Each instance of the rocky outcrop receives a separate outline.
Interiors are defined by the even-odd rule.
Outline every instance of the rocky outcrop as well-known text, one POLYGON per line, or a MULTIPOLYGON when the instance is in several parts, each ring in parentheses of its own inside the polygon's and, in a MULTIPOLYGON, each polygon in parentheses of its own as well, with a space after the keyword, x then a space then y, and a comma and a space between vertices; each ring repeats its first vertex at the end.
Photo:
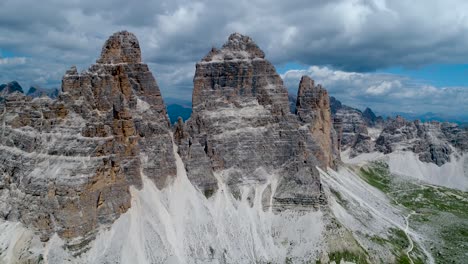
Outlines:
POLYGON ((455 124, 449 123, 409 121, 400 116, 393 118, 389 118, 384 121, 382 117, 375 115, 370 108, 366 108, 364 112, 358 110, 344 105, 339 101, 330 96, 331 111, 337 125, 342 128, 342 137, 337 137, 341 142, 342 150, 349 150, 349 155, 352 159, 362 153, 369 153, 374 151, 378 151, 387 154, 396 151, 410 151, 418 154, 420 160, 424 162, 433 163, 439 166, 451 161, 451 157, 455 150, 462 153, 467 149, 468 143, 467 130, 462 128, 455 124), (343 122, 339 125, 339 120, 343 122))
POLYGON ((193 96, 193 110, 191 118, 185 123, 179 122, 176 127, 175 139, 179 146, 179 152, 184 162, 190 181, 208 196, 217 190, 217 177, 222 178, 229 186, 235 196, 240 196, 243 188, 247 183, 253 184, 266 181, 267 175, 278 175, 278 186, 269 190, 268 194, 259 194, 267 201, 266 208, 273 206, 277 211, 289 208, 310 208, 324 202, 320 182, 319 174, 315 167, 319 165, 326 166, 318 161, 313 153, 320 152, 320 147, 310 134, 310 129, 301 125, 296 116, 290 113, 287 90, 272 64, 266 60, 264 54, 251 38, 237 33, 232 34, 221 49, 212 49, 196 66, 193 96))
POLYGON ((0 185, 0 217, 7 220, 19 221, 40 234, 42 240, 46 240, 54 233, 72 243, 83 243, 93 237, 99 226, 110 224, 130 207, 130 186, 142 187, 142 174, 150 178, 161 188, 176 174, 175 162, 166 110, 158 86, 147 65, 142 63, 138 42, 132 33, 120 32, 111 36, 104 46, 99 60, 86 71, 80 74, 74 67, 67 71, 62 82, 62 90, 57 100, 44 97, 34 99, 17 93, 7 97, 0 120, 4 125, 0 127, 0 171, 2 175, 0 185))
POLYGON ((342 128, 342 136, 337 138, 341 141, 342 150, 349 150, 349 155, 352 159, 362 153, 368 153, 376 151, 382 152, 386 154, 396 151, 410 151, 418 154, 420 160, 424 162, 433 163, 439 166, 451 161, 451 157, 454 152, 462 153, 468 149, 468 134, 467 129, 462 128, 455 124, 449 123, 409 121, 400 116, 393 118, 388 118, 385 122, 381 116, 376 116, 370 108, 366 108, 364 112, 358 110, 344 105, 339 101, 330 96, 330 106, 335 122, 335 126, 341 127, 334 130, 338 131, 342 128))
POLYGON ((455 150, 466 151, 468 134, 466 130, 459 128, 456 124, 433 122, 429 122, 423 123, 418 120, 414 121, 409 121, 398 115, 396 118, 387 120, 386 124, 375 145, 376 150, 386 153, 390 153, 397 150, 410 151, 417 153, 421 161, 434 163, 439 166, 451 161, 451 155, 455 150))
POLYGON ((333 114, 333 118, 337 120, 338 123, 340 123, 341 134, 340 141, 342 150, 351 149, 351 156, 353 157, 358 155, 364 151, 373 149, 373 143, 368 133, 367 122, 360 110, 344 105, 339 101, 333 97, 330 97, 331 107, 331 111, 333 114))
POLYGON ((383 125, 384 120, 383 117, 379 116, 376 116, 374 112, 368 107, 362 112, 362 115, 368 127, 380 126, 383 125))
POLYGON ((331 115, 329 97, 327 91, 319 85, 315 85, 313 80, 307 76, 303 76, 300 81, 297 98, 296 109, 296 114, 301 122, 307 124, 314 139, 320 145, 320 150, 314 154, 321 163, 329 167, 335 167, 334 161, 339 158, 339 154, 337 140, 338 142, 337 135, 333 128, 333 123, 331 115))

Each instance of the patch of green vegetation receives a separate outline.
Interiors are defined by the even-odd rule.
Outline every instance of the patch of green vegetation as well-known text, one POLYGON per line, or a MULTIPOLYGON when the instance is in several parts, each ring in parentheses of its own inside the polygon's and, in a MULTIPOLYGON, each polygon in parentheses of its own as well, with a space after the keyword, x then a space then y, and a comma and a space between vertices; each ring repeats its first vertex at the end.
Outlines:
POLYGON ((461 217, 468 217, 468 193, 456 190, 448 189, 448 188, 426 185, 411 191, 397 193, 393 195, 396 200, 404 206, 410 209, 428 214, 436 214, 439 212, 448 212, 461 217))
POLYGON ((371 241, 380 245, 385 245, 388 241, 388 240, 378 236, 371 236, 369 237, 368 235, 368 237, 371 241))
MULTIPOLYGON (((429 238, 425 243, 427 249, 431 251, 436 263, 460 263, 466 258, 465 253, 468 246, 468 192, 437 186, 427 184, 423 184, 414 180, 394 175, 389 172, 388 166, 381 162, 377 162, 369 164, 365 167, 360 168, 359 174, 363 180, 382 191, 396 204, 415 212, 410 218, 410 225, 413 229, 420 230, 429 238)), ((370 239, 378 244, 387 243, 393 244, 398 263, 410 263, 408 258, 404 252, 408 245, 408 239, 402 230, 396 229, 391 231, 391 235, 388 240, 378 237, 371 237, 370 239)), ((411 258, 414 263, 424 263, 423 258, 424 255, 420 247, 415 243, 415 247, 411 253, 411 258)))
POLYGON ((396 250, 401 251, 407 249, 409 246, 409 242, 407 237, 403 230, 396 228, 391 228, 390 231, 391 233, 389 242, 393 245, 396 250))
POLYGON ((331 193, 333 194, 336 199, 336 200, 342 207, 347 208, 348 204, 348 203, 349 202, 344 199, 343 198, 339 192, 332 188, 330 188, 331 193))
POLYGON ((411 264, 411 262, 407 255, 405 254, 400 255, 397 259, 397 262, 395 263, 402 264, 411 264))
POLYGON ((388 169, 388 167, 385 163, 381 162, 376 162, 371 165, 373 166, 365 167, 361 167, 359 171, 362 178, 368 183, 372 186, 386 193, 390 191, 391 179, 388 169))
POLYGON ((205 189, 203 193, 204 193, 204 194, 207 199, 211 197, 216 191, 217 190, 211 189, 205 189))
POLYGON ((345 250, 346 251, 340 251, 332 252, 329 254, 330 262, 335 261, 335 263, 339 263, 342 261, 340 260, 347 261, 351 261, 357 264, 368 264, 367 257, 366 255, 345 250))

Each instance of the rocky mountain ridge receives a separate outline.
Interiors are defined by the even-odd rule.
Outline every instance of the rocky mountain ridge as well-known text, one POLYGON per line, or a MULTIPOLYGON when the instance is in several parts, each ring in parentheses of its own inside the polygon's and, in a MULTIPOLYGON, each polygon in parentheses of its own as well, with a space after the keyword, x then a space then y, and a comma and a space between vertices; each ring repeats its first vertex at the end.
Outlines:
POLYGON ((327 203, 316 167, 334 167, 339 158, 326 91, 305 76, 301 84, 297 103, 299 117, 290 113, 287 91, 275 69, 251 38, 236 33, 231 35, 221 50, 214 49, 196 65, 193 99, 193 114, 186 123, 179 121, 175 128, 173 140, 167 113, 159 88, 147 65, 141 62, 141 53, 138 41, 132 33, 124 31, 112 35, 103 46, 100 58, 84 72, 78 73, 76 67, 71 67, 63 77, 61 91, 56 99, 45 97, 32 98, 21 93, 8 93, 2 106, 0 134, 0 170, 3 175, 0 182, 0 218, 13 222, 19 222, 39 235, 42 242, 48 242, 55 233, 65 241, 65 247, 76 256, 86 251, 100 229, 110 226, 131 208, 131 188, 142 188, 142 178, 148 178, 162 191, 177 175, 173 144, 177 144, 189 181, 208 198, 219 190, 221 182, 226 183, 235 199, 241 199, 247 187, 251 202, 261 196, 264 211, 315 211, 327 203), (275 175, 277 183, 271 184, 260 193, 253 186, 267 182, 266 175, 275 175))
POLYGON ((409 121, 400 116, 384 119, 375 115, 370 108, 366 108, 364 112, 358 110, 341 104, 337 99, 331 97, 331 111, 335 118, 338 118, 343 124, 343 134, 341 144, 342 150, 350 150, 350 157, 355 157, 363 153, 380 152, 387 154, 397 151, 409 151, 417 154, 421 162, 432 163, 441 166, 449 162, 453 159, 452 155, 459 156, 467 150, 468 140, 468 130, 454 123, 432 121, 430 122, 422 122, 418 120, 409 121))
MULTIPOLYGON (((342 166, 341 151, 353 151, 355 155, 377 151, 389 153, 401 147, 420 154, 420 160, 437 164, 447 162, 457 148, 466 150, 466 134, 459 127, 448 124, 419 124, 398 118, 383 121, 369 109, 362 112, 342 104, 308 76, 301 77, 292 113, 291 98, 274 66, 266 59, 265 54, 250 37, 234 32, 220 49, 214 48, 196 64, 191 117, 184 122, 181 118, 172 128, 158 84, 142 58, 139 42, 134 34, 124 31, 113 34, 105 43, 97 62, 81 73, 73 66, 63 76, 61 91, 57 98, 27 96, 18 92, 8 92, 0 106, 0 262, 15 263, 244 263, 295 263, 357 261, 364 263, 393 262, 402 254, 403 247, 394 252, 392 243, 375 243, 374 238, 391 240, 394 228, 405 233, 409 241, 407 217, 378 190, 367 186, 351 169, 342 166)), ((431 257, 419 251, 412 257, 424 259, 431 257)), ((411 234, 413 238, 421 239, 419 234, 411 234)))
POLYGON ((1 84, 0 87, 0 97, 3 97, 7 95, 12 93, 17 92, 23 93, 23 90, 19 83, 15 81, 13 81, 6 84, 1 84))
MULTIPOLYGON (((331 125, 329 113, 324 121, 317 119, 312 112, 330 112, 326 102, 314 106, 310 100, 299 103, 304 109, 303 120, 299 121, 296 116, 290 113, 287 92, 280 77, 272 65, 251 38, 236 33, 231 35, 221 49, 212 49, 207 56, 197 63, 194 80, 193 103, 193 112, 187 123, 178 122, 175 129, 175 139, 179 147, 179 152, 186 166, 189 179, 208 196, 218 189, 215 173, 221 173, 234 193, 239 193, 239 187, 247 182, 261 182, 265 180, 260 168, 268 173, 281 175, 276 190, 269 186, 262 195, 268 202, 264 204, 265 209, 272 206, 278 210, 299 205, 306 207, 317 207, 324 202, 318 172, 314 166, 333 166, 334 160, 330 138, 331 125), (321 135, 314 135, 308 127, 321 126, 326 127, 321 135), (320 146, 317 139, 325 133, 329 133, 325 137, 327 142, 320 146)), ((298 103, 304 97, 316 96, 321 101, 324 94, 307 95, 300 89, 298 103)), ((303 89, 316 89, 312 85, 303 89)))
MULTIPOLYGON (((45 89, 47 88, 34 87, 30 87, 28 91, 27 90, 26 95, 31 97, 33 98, 45 96, 49 97, 54 99, 58 97, 59 91, 59 90, 55 88, 45 89)), ((1 84, 0 87, 0 101, 3 101, 6 96, 13 93, 17 92, 20 93, 24 93, 23 89, 19 83, 15 81, 13 81, 6 84, 1 84)))

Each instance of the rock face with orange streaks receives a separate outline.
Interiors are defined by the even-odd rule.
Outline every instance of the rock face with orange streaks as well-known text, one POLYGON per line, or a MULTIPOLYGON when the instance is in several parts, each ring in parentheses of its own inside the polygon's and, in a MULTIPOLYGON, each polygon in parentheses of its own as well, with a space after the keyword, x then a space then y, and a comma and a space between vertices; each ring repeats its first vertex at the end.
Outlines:
MULTIPOLYGON (((100 225, 109 225, 130 207, 130 186, 142 187, 142 173, 151 178, 160 189, 176 174, 176 169, 169 124, 165 107, 158 86, 147 65, 141 62, 141 53, 138 41, 134 35, 126 31, 116 33, 107 40, 96 64, 80 74, 74 66, 67 71, 62 82, 62 91, 56 100, 44 97, 33 99, 18 93, 6 96, 0 119, 4 125, 0 127, 0 171, 3 175, 0 179, 0 219, 19 221, 38 232, 43 240, 48 240, 54 232, 64 239, 82 238, 76 243, 91 240, 100 225)), ((78 250, 83 250, 83 246, 76 246, 78 250)))
POLYGON ((330 108, 330 102, 328 92, 320 85, 315 85, 313 80, 307 76, 302 76, 299 86, 296 107, 296 114, 303 123, 308 125, 314 139, 319 144, 320 149, 314 153, 317 158, 323 167, 335 167, 335 161, 339 156, 337 135, 333 128, 333 123, 330 108))

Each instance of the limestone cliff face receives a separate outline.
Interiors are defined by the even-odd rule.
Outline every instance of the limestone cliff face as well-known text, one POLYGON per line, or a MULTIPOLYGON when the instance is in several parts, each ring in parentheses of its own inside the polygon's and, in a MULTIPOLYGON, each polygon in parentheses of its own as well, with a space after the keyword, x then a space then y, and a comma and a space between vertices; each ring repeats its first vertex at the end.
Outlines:
POLYGON ((307 207, 316 206, 323 201, 319 173, 314 167, 321 164, 313 154, 320 151, 320 146, 313 138, 308 128, 303 127, 294 115, 290 113, 287 90, 272 64, 265 59, 263 53, 251 38, 238 34, 232 34, 221 49, 214 49, 196 65, 193 96, 193 112, 191 118, 184 124, 180 121, 176 128, 176 140, 179 145, 179 151, 184 161, 190 181, 208 195, 217 190, 216 175, 221 175, 235 194, 240 194, 241 186, 252 183, 265 181, 265 173, 279 175, 279 184, 266 189, 262 195, 266 207, 272 206, 279 210, 291 207, 307 207))
MULTIPOLYGON (((374 148, 374 142, 369 134, 368 130, 372 117, 367 117, 374 115, 372 111, 368 108, 364 114, 359 110, 342 104, 340 101, 333 97, 330 97, 330 105, 331 111, 334 121, 334 126, 336 126, 337 136, 341 150, 345 150, 350 149, 350 156, 354 157, 362 153, 371 152, 374 148)), ((373 124, 379 123, 382 118, 380 117, 376 117, 373 124)))
POLYGON ((64 239, 80 237, 86 239, 92 236, 100 225, 110 224, 130 207, 129 185, 142 186, 141 173, 146 174, 161 188, 176 172, 168 119, 158 86, 147 65, 142 63, 138 41, 132 33, 120 32, 111 36, 104 46, 100 59, 86 71, 79 74, 74 66, 63 77, 61 94, 57 100, 43 97, 33 99, 20 94, 15 94, 6 98, 0 125, 0 171, 3 175, 0 182, 0 217, 7 220, 19 221, 40 233, 43 240, 47 240, 55 231, 64 239), (153 160, 148 165, 142 165, 142 160, 153 160))
POLYGON ((468 148, 468 130, 452 123, 411 121, 407 120, 400 116, 384 119, 380 116, 376 116, 369 107, 362 112, 343 104, 331 96, 331 110, 336 121, 338 119, 342 121, 342 129, 341 146, 343 150, 349 150, 349 156, 352 158, 360 154, 377 151, 387 154, 397 151, 409 151, 418 154, 419 160, 423 162, 432 163, 441 166, 453 160, 452 157, 460 157, 468 148))
POLYGON ((300 81, 297 98, 296 109, 296 114, 303 123, 307 124, 314 139, 320 145, 320 151, 316 152, 315 155, 320 162, 322 164, 329 167, 334 167, 334 162, 339 156, 337 135, 333 128, 333 123, 331 115, 329 97, 327 91, 319 85, 315 85, 313 80, 307 76, 303 76, 300 81))
POLYGON ((376 141, 375 149, 384 153, 390 153, 397 150, 410 151, 417 153, 421 161, 433 163, 439 166, 451 161, 451 155, 455 152, 463 153, 467 150, 468 134, 467 130, 459 127, 455 124, 448 123, 432 122, 409 121, 400 116, 395 117, 387 120, 382 132, 376 141))

